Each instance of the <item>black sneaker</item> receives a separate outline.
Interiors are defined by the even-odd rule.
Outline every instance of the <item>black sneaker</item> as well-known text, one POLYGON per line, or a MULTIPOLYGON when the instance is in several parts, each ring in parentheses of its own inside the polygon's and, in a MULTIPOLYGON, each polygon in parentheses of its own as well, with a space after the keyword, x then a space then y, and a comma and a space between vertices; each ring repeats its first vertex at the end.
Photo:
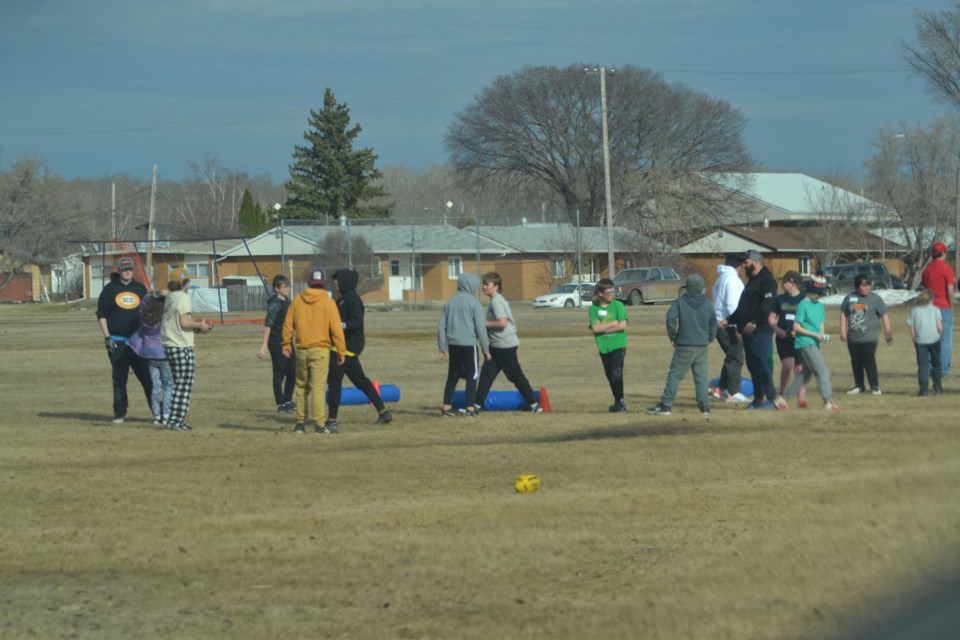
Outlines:
POLYGON ((392 420, 392 415, 389 410, 385 410, 383 413, 379 414, 378 418, 374 424, 389 424, 392 420))
POLYGON ((938 396, 943 394, 943 390, 942 386, 935 386, 934 389, 934 395, 938 395, 938 396))
POLYGON ((543 409, 540 405, 539 403, 534 403, 534 404, 530 406, 530 412, 536 414, 543 413, 543 409))
POLYGON ((698 404, 698 408, 700 411, 701 415, 705 416, 709 416, 710 414, 710 405, 708 404, 698 404))
POLYGON ((338 424, 337 420, 327 420, 322 427, 318 424, 315 428, 315 434, 335 434, 339 433, 338 424))
POLYGON ((279 405, 277 409, 278 413, 285 414, 289 414, 295 412, 295 406, 293 402, 284 402, 279 405))
POLYGON ((305 427, 304 423, 300 422, 298 422, 294 428, 293 432, 296 433, 301 433, 299 434, 305 433, 305 427))
POLYGON ((627 412, 627 408, 624 402, 621 401, 613 404, 608 407, 608 411, 611 413, 619 413, 623 412, 623 413, 627 412))
POLYGON ((175 431, 186 431, 188 428, 183 424, 174 424, 168 423, 165 427, 166 430, 175 431))
POLYGON ((463 411, 451 408, 449 409, 442 409, 442 416, 447 417, 459 417, 463 415, 463 411))
POLYGON ((479 416, 479 411, 475 410, 466 410, 460 415, 464 416, 462 417, 475 418, 479 416))
POLYGON ((656 405, 647 409, 647 413, 651 415, 670 416, 671 414, 671 407, 665 405, 661 402, 658 402, 656 405))

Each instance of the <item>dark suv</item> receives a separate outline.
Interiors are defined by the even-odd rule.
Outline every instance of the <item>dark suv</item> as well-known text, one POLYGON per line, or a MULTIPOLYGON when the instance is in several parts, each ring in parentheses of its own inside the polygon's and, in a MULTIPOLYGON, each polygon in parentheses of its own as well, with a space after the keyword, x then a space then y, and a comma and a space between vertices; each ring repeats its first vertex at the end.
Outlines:
POLYGON ((680 277, 674 269, 669 267, 648 267, 644 268, 631 268, 620 271, 613 280, 616 298, 631 305, 638 305, 648 303, 671 301, 677 298, 682 284, 680 277))
POLYGON ((857 275, 867 275, 870 279, 874 289, 884 289, 893 288, 892 280, 886 268, 882 263, 870 262, 861 262, 857 263, 837 264, 825 266, 823 270, 830 292, 834 294, 845 294, 855 291, 854 282, 857 275))

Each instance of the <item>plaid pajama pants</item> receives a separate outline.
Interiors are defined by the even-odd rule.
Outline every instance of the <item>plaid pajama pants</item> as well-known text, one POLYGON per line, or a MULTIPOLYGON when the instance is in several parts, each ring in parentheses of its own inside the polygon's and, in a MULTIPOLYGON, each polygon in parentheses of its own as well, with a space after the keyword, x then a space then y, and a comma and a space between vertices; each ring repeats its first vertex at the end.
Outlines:
POLYGON ((192 390, 195 378, 195 357, 193 348, 180 348, 167 346, 165 351, 173 373, 174 382, 170 414, 167 424, 168 428, 174 428, 183 427, 190 404, 192 390))

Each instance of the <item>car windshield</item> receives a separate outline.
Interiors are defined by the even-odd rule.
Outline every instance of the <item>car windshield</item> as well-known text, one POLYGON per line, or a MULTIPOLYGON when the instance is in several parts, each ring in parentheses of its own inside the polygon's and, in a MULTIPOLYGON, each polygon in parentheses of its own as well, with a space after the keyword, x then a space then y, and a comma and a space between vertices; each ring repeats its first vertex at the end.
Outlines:
POLYGON ((825 277, 832 278, 836 278, 837 274, 841 268, 841 266, 828 266, 823 268, 823 272, 825 277))
POLYGON ((554 294, 573 293, 576 289, 576 285, 570 284, 565 284, 557 287, 550 292, 554 294))
POLYGON ((618 274, 614 279, 614 284, 619 284, 626 281, 644 280, 648 279, 648 269, 631 269, 633 270, 624 271, 618 274))

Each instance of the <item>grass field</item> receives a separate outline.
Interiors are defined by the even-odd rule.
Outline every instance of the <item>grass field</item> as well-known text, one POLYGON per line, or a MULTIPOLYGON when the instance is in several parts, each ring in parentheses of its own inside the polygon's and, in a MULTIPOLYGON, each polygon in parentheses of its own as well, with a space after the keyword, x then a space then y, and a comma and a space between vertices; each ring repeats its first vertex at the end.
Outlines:
MULTIPOLYGON (((879 349, 883 397, 841 395, 852 383, 845 346, 836 340, 824 347, 844 411, 757 412, 717 405, 709 419, 698 415, 689 378, 683 382, 672 418, 647 416, 641 411, 658 400, 670 356, 661 307, 632 308, 626 375, 628 414, 607 414, 611 400, 582 310, 539 311, 517 304, 521 362, 534 387, 547 387, 554 412, 541 415, 487 412, 475 421, 438 416, 445 370, 436 353, 436 312, 368 312, 364 365, 371 377, 402 388, 393 425, 375 426, 371 407, 343 407, 339 436, 293 435, 291 418, 277 416, 269 388, 270 366, 255 358, 261 327, 229 324, 197 339, 198 374, 187 434, 157 430, 134 377, 130 377, 131 410, 125 425, 111 425, 110 369, 91 307, 0 306, 0 505, 0 637, 8 638, 803 638, 848 637, 911 607, 955 576, 960 556, 960 429, 960 383, 947 378, 943 397, 917 398, 914 357, 902 309, 892 310, 896 341, 879 349), (544 482, 539 494, 515 494, 512 480, 520 473, 537 473, 544 482)), ((720 351, 712 348, 711 372, 719 372, 720 351)), ((831 308, 828 330, 836 333, 836 308, 831 308)))

